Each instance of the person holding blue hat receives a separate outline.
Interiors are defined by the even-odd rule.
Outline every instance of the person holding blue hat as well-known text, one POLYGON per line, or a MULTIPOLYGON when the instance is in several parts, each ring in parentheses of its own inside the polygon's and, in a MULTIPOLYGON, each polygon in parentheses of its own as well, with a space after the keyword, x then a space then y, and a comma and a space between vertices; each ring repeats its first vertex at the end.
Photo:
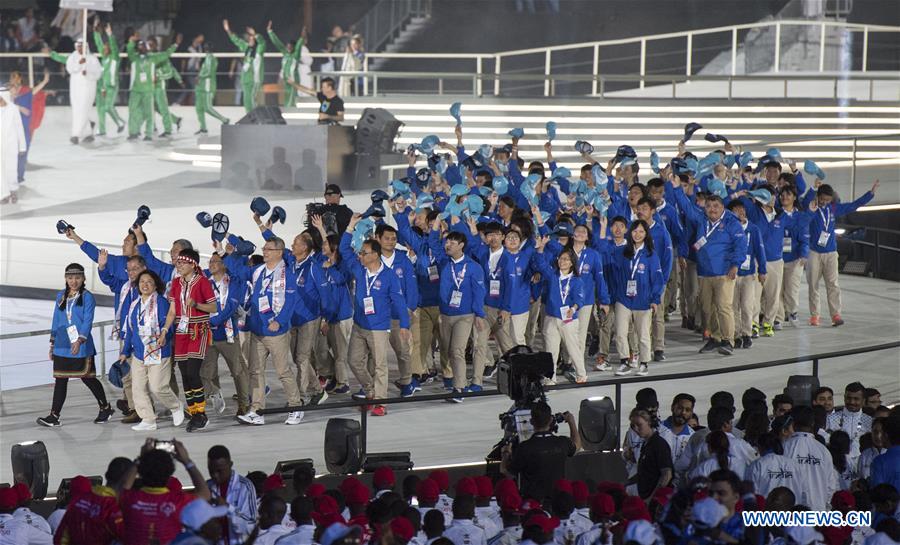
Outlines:
POLYGON ((808 227, 811 215, 808 211, 798 210, 798 192, 795 186, 786 183, 779 191, 778 198, 780 205, 780 220, 784 229, 782 241, 783 271, 783 282, 781 290, 781 299, 778 303, 775 320, 795 326, 798 322, 799 293, 801 280, 807 260, 809 251, 809 232, 808 227))
POLYGON ((131 229, 135 235, 138 253, 145 259, 148 269, 152 270, 166 282, 166 294, 168 295, 170 291, 172 282, 178 275, 175 264, 181 252, 187 250, 193 250, 193 245, 188 239, 178 239, 173 242, 169 254, 171 263, 166 263, 156 258, 152 250, 147 243, 146 237, 140 224, 135 222, 131 229))
MULTIPOLYGON (((656 203, 651 197, 643 197, 637 201, 636 211, 639 219, 643 220, 648 225, 650 237, 653 239, 654 251, 660 262, 664 283, 668 284, 674 259, 672 239, 666 226, 661 222, 655 220, 659 217, 656 213, 656 203)), ((652 311, 651 332, 652 339, 653 361, 660 362, 665 360, 664 350, 665 346, 665 308, 661 303, 652 311)), ((665 286, 662 297, 665 301, 665 286)))
POLYGON ((753 321, 759 315, 760 287, 768 281, 767 274, 769 264, 766 259, 765 244, 764 237, 761 233, 756 223, 749 221, 747 207, 754 205, 741 198, 729 201, 727 207, 739 220, 747 241, 746 256, 741 264, 735 284, 733 303, 735 326, 734 344, 735 348, 750 348, 752 344, 751 334, 753 321))

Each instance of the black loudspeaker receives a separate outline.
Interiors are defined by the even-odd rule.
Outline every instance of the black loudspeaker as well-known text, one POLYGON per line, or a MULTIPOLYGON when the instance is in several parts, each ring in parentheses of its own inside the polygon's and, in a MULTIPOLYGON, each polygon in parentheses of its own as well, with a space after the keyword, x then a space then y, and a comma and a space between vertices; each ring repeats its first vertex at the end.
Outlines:
POLYGON ((238 124, 265 125, 269 124, 274 125, 285 125, 286 123, 282 115, 280 108, 276 106, 258 106, 245 115, 245 116, 236 122, 238 124))
POLYGON ((578 418, 578 425, 584 449, 588 451, 613 451, 617 446, 617 433, 619 424, 613 400, 608 397, 587 398, 581 401, 578 418))
POLYGON ((47 449, 42 441, 32 441, 13 445, 11 451, 11 457, 13 476, 13 482, 23 482, 29 486, 33 498, 39 500, 45 498, 48 490, 49 468, 49 459, 47 449))
POLYGON ((372 472, 381 467, 388 467, 395 471, 408 470, 412 469, 414 464, 412 463, 409 452, 393 452, 391 453, 377 453, 367 454, 364 462, 362 468, 364 472, 372 472))
POLYGON ((355 149, 358 154, 366 154, 377 155, 383 153, 387 154, 393 152, 393 144, 403 123, 399 121, 387 110, 379 108, 365 108, 361 114, 356 126, 355 141, 355 149))
POLYGON ((361 467, 361 430, 359 422, 355 420, 339 418, 332 418, 327 421, 324 444, 324 457, 328 471, 333 474, 350 474, 358 472, 361 467))
POLYGON ((814 393, 820 386, 818 378, 814 376, 800 375, 793 375, 788 378, 787 384, 783 392, 791 397, 795 406, 811 406, 814 393))
POLYGON ((273 473, 281 475, 284 480, 288 480, 293 478, 294 470, 300 467, 309 467, 314 475, 315 473, 313 460, 309 458, 281 461, 277 462, 273 473))

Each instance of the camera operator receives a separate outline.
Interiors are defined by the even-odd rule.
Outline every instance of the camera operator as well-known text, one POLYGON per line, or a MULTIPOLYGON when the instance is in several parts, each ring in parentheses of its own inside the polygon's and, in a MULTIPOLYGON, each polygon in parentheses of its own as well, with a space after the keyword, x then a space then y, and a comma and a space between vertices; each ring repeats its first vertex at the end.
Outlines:
POLYGON ((569 437, 556 436, 551 430, 554 426, 554 416, 549 405, 541 400, 532 407, 530 420, 534 430, 532 437, 514 447, 508 443, 503 449, 501 471, 514 478, 518 477, 523 497, 542 501, 551 495, 554 482, 565 477, 565 460, 573 455, 582 447, 575 418, 568 410, 562 416, 569 427, 569 437))
POLYGON ((341 203, 343 195, 340 187, 336 184, 327 184, 324 194, 325 205, 322 214, 330 212, 334 214, 336 223, 336 235, 341 236, 345 231, 354 212, 349 207, 341 203))

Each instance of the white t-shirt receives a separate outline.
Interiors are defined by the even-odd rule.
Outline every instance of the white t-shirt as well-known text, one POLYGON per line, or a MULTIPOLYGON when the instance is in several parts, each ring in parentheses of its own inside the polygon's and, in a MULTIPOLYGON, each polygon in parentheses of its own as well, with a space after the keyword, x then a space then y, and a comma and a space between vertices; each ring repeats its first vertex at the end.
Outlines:
POLYGON ((748 480, 754 483, 754 491, 765 498, 773 489, 784 486, 794 492, 795 497, 799 497, 799 472, 796 464, 793 459, 772 452, 760 457, 749 465, 743 475, 744 480, 748 480))
POLYGON ((485 535, 484 530, 474 524, 473 520, 465 519, 454 519, 451 524, 445 531, 443 535, 454 543, 454 545, 487 545, 487 541, 485 535))
POLYGON ((796 502, 807 506, 813 510, 825 510, 834 492, 839 489, 837 473, 834 469, 832 456, 825 446, 818 442, 812 434, 804 432, 796 432, 784 442, 784 455, 790 458, 796 463, 799 477, 797 481, 800 494, 796 497, 796 502))

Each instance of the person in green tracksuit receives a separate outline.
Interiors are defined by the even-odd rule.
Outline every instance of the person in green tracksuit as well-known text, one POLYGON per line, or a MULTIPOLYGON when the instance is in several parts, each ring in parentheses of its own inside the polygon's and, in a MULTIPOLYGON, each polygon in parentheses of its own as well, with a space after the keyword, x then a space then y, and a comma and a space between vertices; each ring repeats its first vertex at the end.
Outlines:
POLYGON ((169 80, 173 79, 181 85, 183 85, 183 81, 181 75, 174 67, 169 57, 167 57, 156 64, 155 69, 156 76, 154 82, 154 89, 153 91, 156 108, 162 118, 164 132, 159 136, 166 137, 171 136, 173 119, 178 129, 180 130, 182 118, 178 117, 171 113, 168 103, 167 88, 169 80))
POLYGON ((243 105, 248 114, 256 105, 256 101, 263 82, 264 72, 263 56, 266 50, 266 41, 251 27, 246 27, 247 40, 242 39, 231 31, 228 20, 224 18, 223 27, 233 44, 244 54, 241 77, 242 97, 243 105))
POLYGON ((125 128, 125 122, 118 114, 115 107, 119 89, 119 83, 118 70, 120 66, 120 59, 118 53, 118 45, 109 22, 105 25, 104 30, 108 38, 108 42, 104 44, 100 29, 99 19, 96 19, 93 34, 97 51, 101 52, 101 59, 102 75, 98 82, 97 96, 96 100, 99 130, 98 136, 104 136, 106 132, 106 116, 111 117, 117 127, 117 132, 121 133, 125 128))
POLYGON ((204 43, 203 49, 206 54, 201 64, 195 89, 195 106, 200 128, 195 134, 206 134, 207 131, 205 115, 208 114, 227 125, 230 121, 214 109, 212 104, 216 93, 217 83, 216 79, 217 75, 217 59, 211 52, 211 47, 209 43, 204 43))
POLYGON ((137 32, 129 38, 126 48, 127 55, 131 63, 131 81, 128 107, 129 111, 128 128, 129 134, 128 139, 133 140, 139 137, 141 125, 145 124, 145 135, 144 140, 152 140, 153 126, 153 99, 155 72, 155 65, 170 57, 175 51, 180 43, 178 39, 165 51, 153 53, 148 53, 147 46, 143 41, 139 41, 137 32))
POLYGON ((269 21, 267 27, 268 36, 275 48, 279 50, 283 55, 281 67, 281 76, 284 83, 284 107, 294 107, 296 103, 296 89, 291 85, 287 83, 291 80, 299 81, 299 60, 304 41, 303 35, 294 42, 290 42, 286 45, 279 39, 272 28, 272 22, 269 21))

